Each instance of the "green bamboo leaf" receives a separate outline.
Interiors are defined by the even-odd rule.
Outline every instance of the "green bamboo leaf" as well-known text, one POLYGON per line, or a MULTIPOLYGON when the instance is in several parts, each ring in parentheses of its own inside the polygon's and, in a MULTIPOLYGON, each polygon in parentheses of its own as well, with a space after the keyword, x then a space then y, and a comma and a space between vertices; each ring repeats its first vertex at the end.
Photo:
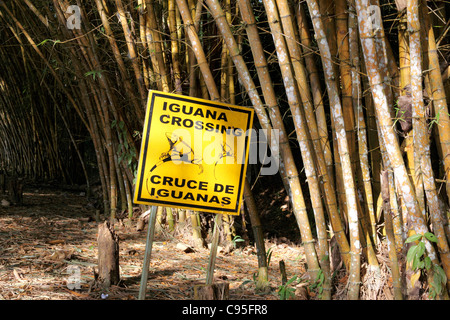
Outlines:
POLYGON ((85 77, 92 76, 94 80, 95 80, 95 79, 97 75, 101 75, 101 73, 105 70, 93 70, 86 72, 84 75, 85 77))
POLYGON ((447 282, 447 278, 445 272, 442 268, 443 267, 437 266, 439 265, 434 265, 436 274, 440 274, 439 275, 441 278, 443 283, 446 283, 447 282))
POLYGON ((44 45, 45 43, 49 41, 53 42, 54 45, 62 41, 58 40, 46 39, 44 40, 38 44, 36 45, 39 46, 44 45))
POLYGON ((425 257, 424 260, 425 268, 428 270, 430 270, 432 263, 430 258, 429 257, 425 257))
POLYGON ((430 241, 437 243, 437 239, 435 235, 434 234, 430 232, 426 232, 424 235, 426 239, 428 239, 430 241))
POLYGON ((422 260, 421 259, 418 263, 418 269, 423 269, 425 265, 424 261, 422 260))
POLYGON ((437 274, 436 273, 433 277, 432 285, 434 289, 437 294, 441 293, 442 289, 441 282, 442 284, 442 280, 441 277, 437 274))
POLYGON ((246 284, 254 282, 255 278, 252 282, 252 280, 247 280, 249 279, 245 280, 244 280, 240 286, 245 286, 246 284))
POLYGON ((411 236, 406 239, 405 243, 409 243, 417 241, 421 239, 422 237, 422 235, 420 234, 415 234, 411 236))
POLYGON ((47 42, 52 40, 51 39, 46 39, 44 40, 38 44, 36 45, 39 46, 43 45, 47 42))
POLYGON ((412 246, 411 247, 408 251, 407 256, 407 261, 409 262, 413 261, 413 260, 416 255, 416 253, 418 246, 416 245, 412 246))
POLYGON ((414 255, 413 259, 412 268, 413 270, 417 270, 420 266, 420 262, 421 262, 417 255, 414 255))
POLYGON ((290 285, 290 284, 296 280, 297 280, 297 276, 295 276, 293 277, 287 281, 286 286, 290 285))
POLYGON ((431 291, 430 294, 430 298, 434 300, 436 296, 436 292, 435 291, 431 291))
POLYGON ((416 252, 416 256, 419 258, 424 254, 425 250, 425 243, 423 242, 419 242, 417 251, 416 252))

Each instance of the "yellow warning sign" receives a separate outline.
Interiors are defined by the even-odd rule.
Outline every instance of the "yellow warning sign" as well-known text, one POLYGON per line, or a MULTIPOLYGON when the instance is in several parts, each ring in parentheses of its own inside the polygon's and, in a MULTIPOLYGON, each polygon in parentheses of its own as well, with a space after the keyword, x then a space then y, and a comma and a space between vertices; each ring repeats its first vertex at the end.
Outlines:
POLYGON ((134 203, 184 208, 201 211, 228 214, 238 214, 243 192, 253 117, 253 109, 200 99, 150 90, 146 114, 134 196, 134 203))

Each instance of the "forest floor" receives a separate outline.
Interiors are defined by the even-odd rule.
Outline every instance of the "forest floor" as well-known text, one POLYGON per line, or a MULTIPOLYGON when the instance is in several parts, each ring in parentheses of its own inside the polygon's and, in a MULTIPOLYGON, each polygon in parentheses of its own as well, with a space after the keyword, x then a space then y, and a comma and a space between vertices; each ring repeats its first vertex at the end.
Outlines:
MULTIPOLYGON (((96 209, 89 205, 84 193, 51 188, 31 187, 25 189, 23 196, 24 206, 0 206, 0 300, 95 300, 105 298, 109 300, 135 300, 138 296, 147 229, 139 232, 135 227, 137 219, 133 219, 130 226, 115 225, 115 230, 119 237, 121 282, 116 286, 112 286, 108 292, 102 292, 94 286, 94 272, 97 268, 97 235, 98 225, 92 218, 96 209), (74 288, 70 283, 80 271, 81 289, 74 288)), ((255 246, 246 244, 233 250, 220 250, 216 258, 215 281, 225 281, 229 283, 231 300, 279 300, 278 289, 281 284, 279 263, 282 259, 286 266, 287 279, 305 275, 305 259, 303 249, 299 244, 284 237, 271 237, 266 242, 266 249, 272 252, 269 267, 270 290, 264 293, 256 293, 254 276, 258 268, 255 246)), ((205 282, 209 253, 209 249, 196 249, 189 254, 177 248, 177 243, 191 244, 188 230, 179 230, 172 233, 164 232, 156 236, 151 259, 146 299, 161 300, 182 300, 193 299, 193 286, 205 282)), ((299 286, 303 291, 304 298, 315 299, 316 293, 304 284, 299 286)), ((284 198, 280 194, 279 199, 282 203, 284 198)))

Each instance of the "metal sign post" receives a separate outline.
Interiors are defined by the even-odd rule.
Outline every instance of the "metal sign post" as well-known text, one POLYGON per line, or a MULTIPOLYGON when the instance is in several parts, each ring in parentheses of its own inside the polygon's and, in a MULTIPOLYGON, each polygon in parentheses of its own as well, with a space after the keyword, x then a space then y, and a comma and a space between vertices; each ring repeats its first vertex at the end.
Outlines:
POLYGON ((140 287, 138 299, 141 300, 145 300, 147 282, 148 278, 148 274, 151 256, 153 240, 154 236, 157 210, 157 206, 152 206, 148 224, 147 238, 146 243, 145 253, 143 267, 141 277, 140 287))
POLYGON ((218 247, 219 241, 220 226, 222 225, 222 214, 216 214, 214 221, 214 228, 211 246, 210 253, 209 261, 207 270, 206 281, 206 285, 210 285, 213 283, 213 279, 215 266, 215 262, 217 254, 218 247))

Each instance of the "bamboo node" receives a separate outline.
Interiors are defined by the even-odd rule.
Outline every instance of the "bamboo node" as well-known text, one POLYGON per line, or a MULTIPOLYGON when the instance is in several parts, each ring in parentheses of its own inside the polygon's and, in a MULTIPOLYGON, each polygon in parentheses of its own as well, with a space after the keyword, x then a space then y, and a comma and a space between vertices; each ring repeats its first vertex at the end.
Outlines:
POLYGON ((300 177, 299 176, 298 174, 296 175, 288 175, 285 177, 289 180, 296 178, 300 177))
POLYGON ((349 281, 348 280, 347 285, 357 285, 359 286, 363 284, 361 281, 349 281))

